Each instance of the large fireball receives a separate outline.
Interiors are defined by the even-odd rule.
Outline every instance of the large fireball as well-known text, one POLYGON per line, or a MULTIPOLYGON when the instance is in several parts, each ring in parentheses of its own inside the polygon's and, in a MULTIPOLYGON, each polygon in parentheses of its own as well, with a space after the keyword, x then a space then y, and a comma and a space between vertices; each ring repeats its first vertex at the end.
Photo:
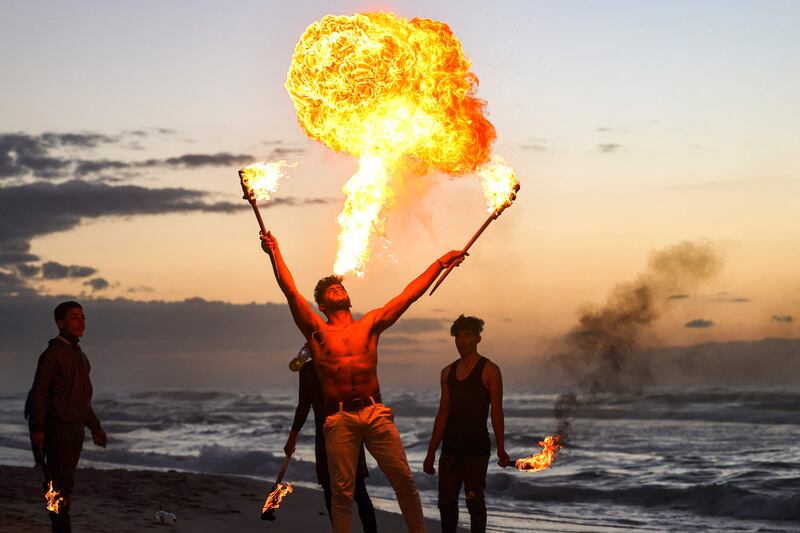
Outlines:
POLYGON ((473 172, 490 158, 490 146, 496 135, 493 125, 483 116, 484 102, 473 95, 478 79, 470 70, 470 62, 463 54, 461 44, 447 24, 427 19, 406 19, 390 13, 369 13, 350 16, 327 16, 308 27, 296 47, 286 84, 301 126, 308 136, 323 143, 335 151, 342 151, 361 158, 359 170, 345 186, 347 198, 343 212, 337 220, 342 228, 339 238, 340 246, 334 271, 341 274, 352 271, 362 276, 367 259, 370 235, 383 230, 382 210, 392 198, 391 180, 396 178, 402 158, 413 157, 429 170, 433 169, 453 175, 473 172))

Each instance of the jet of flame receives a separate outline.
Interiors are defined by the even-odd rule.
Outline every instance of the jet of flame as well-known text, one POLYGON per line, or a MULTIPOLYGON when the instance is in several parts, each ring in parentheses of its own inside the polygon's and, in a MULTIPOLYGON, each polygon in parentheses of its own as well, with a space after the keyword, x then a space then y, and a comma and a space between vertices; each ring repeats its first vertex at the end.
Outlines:
POLYGON ((344 208, 337 221, 341 228, 334 272, 341 275, 350 272, 362 277, 369 258, 370 235, 383 232, 383 211, 393 200, 392 182, 399 177, 405 159, 413 158, 415 169, 423 173, 436 170, 455 175, 474 173, 486 162, 496 175, 503 163, 490 159, 490 146, 496 136, 495 129, 483 114, 485 102, 473 96, 479 80, 470 70, 471 63, 463 54, 461 43, 446 23, 427 19, 406 19, 391 13, 378 12, 345 16, 327 16, 307 28, 296 47, 285 85, 295 106, 300 125, 307 135, 336 151, 346 152, 360 158, 358 170, 343 187, 347 197, 344 208))
POLYGON ((559 443, 560 440, 558 435, 552 436, 548 435, 542 440, 537 443, 542 447, 541 451, 528 457, 520 459, 515 462, 515 466, 518 470, 530 472, 538 471, 550 467, 558 452, 563 447, 559 443))
POLYGON ((48 485, 48 491, 43 495, 47 502, 46 507, 48 511, 58 514, 60 509, 65 503, 64 499, 59 491, 54 490, 53 483, 51 479, 48 485))
POLYGON ((278 509, 286 495, 293 492, 293 488, 292 484, 288 484, 278 483, 269 494, 266 499, 262 511, 262 515, 271 511, 274 511, 278 509))
POLYGON ((283 159, 279 161, 265 162, 256 162, 240 170, 240 175, 242 186, 248 200, 259 200, 266 201, 271 199, 271 194, 277 192, 279 179, 287 177, 284 168, 294 168, 296 164, 289 163, 283 159))

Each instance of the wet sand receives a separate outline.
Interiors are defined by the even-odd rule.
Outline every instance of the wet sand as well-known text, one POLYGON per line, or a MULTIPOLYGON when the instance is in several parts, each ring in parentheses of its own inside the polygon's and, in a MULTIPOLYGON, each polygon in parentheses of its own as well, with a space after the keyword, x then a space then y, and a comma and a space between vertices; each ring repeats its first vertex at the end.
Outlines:
MULTIPOLYGON (((330 530, 321 490, 299 487, 285 499, 277 513, 277 521, 269 522, 260 520, 260 510, 269 487, 258 481, 240 477, 167 471, 103 470, 80 468, 76 474, 76 484, 71 513, 75 532, 116 532, 165 531, 205 533, 265 531, 316 533, 330 530), (162 510, 175 514, 178 522, 167 525, 156 521, 156 513, 162 510)), ((0 531, 17 533, 50 531, 50 524, 41 493, 42 473, 35 467, 0 466, 0 531)), ((390 533, 408 531, 400 515, 376 509, 379 531, 390 533)), ((429 532, 440 531, 438 521, 428 520, 429 532)), ((354 509, 354 531, 361 531, 357 514, 354 509)))

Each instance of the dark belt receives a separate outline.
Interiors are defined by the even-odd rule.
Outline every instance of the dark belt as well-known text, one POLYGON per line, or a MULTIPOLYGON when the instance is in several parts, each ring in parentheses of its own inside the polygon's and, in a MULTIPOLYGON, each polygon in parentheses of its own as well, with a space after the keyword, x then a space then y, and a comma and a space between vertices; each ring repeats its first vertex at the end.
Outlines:
POLYGON ((352 398, 338 402, 326 399, 324 408, 325 416, 328 416, 340 411, 355 412, 372 405, 382 403, 381 394, 377 393, 371 396, 352 398))

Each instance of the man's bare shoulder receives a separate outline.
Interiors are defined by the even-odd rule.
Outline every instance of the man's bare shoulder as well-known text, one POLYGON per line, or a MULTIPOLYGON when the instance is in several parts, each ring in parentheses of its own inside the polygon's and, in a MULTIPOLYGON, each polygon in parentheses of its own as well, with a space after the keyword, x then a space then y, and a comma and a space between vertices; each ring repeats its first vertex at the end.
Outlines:
POLYGON ((501 371, 499 366, 488 358, 484 357, 486 360, 482 374, 483 381, 492 380, 499 378, 501 378, 501 371))

